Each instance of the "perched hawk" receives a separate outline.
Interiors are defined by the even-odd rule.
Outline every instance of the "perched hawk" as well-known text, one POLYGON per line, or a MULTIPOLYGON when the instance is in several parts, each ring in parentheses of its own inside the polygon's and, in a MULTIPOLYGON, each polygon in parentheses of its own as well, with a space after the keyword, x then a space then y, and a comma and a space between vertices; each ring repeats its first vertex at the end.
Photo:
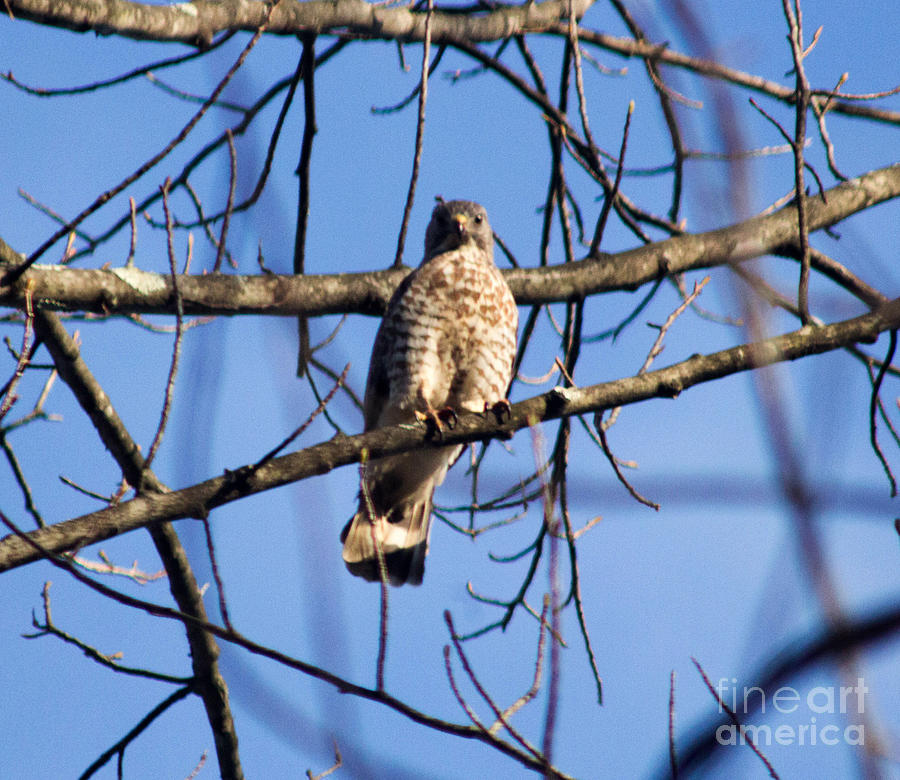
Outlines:
MULTIPOLYGON (((484 207, 470 201, 450 201, 437 204, 425 235, 424 262, 406 277, 390 300, 373 347, 364 402, 365 430, 426 419, 440 425, 441 413, 450 410, 482 412, 504 401, 516 350, 517 308, 512 294, 493 261, 493 236, 484 207)), ((421 584, 428 547, 433 492, 462 450, 460 445, 404 453, 372 461, 365 465, 358 510, 342 531, 343 558, 350 572, 371 581, 381 580, 373 537, 383 550, 389 580, 392 585, 421 584)))

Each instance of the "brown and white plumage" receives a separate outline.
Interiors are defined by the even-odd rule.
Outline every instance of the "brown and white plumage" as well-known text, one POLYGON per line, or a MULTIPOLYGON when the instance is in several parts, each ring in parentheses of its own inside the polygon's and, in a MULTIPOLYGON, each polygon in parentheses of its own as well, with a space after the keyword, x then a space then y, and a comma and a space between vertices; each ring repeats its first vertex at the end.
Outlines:
MULTIPOLYGON (((481 412, 505 398, 516 350, 517 310, 513 296, 493 261, 493 236, 484 208, 467 200, 440 203, 434 210, 425 238, 425 255, 422 264, 407 276, 393 295, 376 336, 370 363, 364 406, 365 430, 415 421, 418 416, 446 408, 481 412)), ((377 581, 380 577, 375 541, 382 547, 390 584, 421 584, 428 547, 433 492, 460 453, 461 445, 410 452, 372 461, 365 465, 358 509, 342 532, 344 562, 353 574, 377 581)))

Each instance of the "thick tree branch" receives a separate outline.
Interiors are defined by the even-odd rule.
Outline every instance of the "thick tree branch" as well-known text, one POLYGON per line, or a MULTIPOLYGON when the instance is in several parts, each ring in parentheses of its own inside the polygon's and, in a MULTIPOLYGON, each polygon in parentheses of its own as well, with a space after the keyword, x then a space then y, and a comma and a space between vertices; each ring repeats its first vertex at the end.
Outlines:
MULTIPOLYGON (((503 271, 519 304, 525 305, 575 300, 595 294, 617 290, 632 290, 666 275, 736 263, 771 253, 782 253, 797 242, 796 208, 792 205, 772 214, 754 217, 739 224, 699 234, 686 234, 616 254, 539 268, 507 270, 503 271)), ((315 316, 338 313, 380 314, 406 272, 403 268, 361 273, 295 276, 268 274, 250 276, 213 274, 177 277, 185 314, 204 315, 263 314, 315 316)), ((34 305, 47 309, 87 311, 100 314, 173 313, 175 298, 170 276, 131 268, 85 269, 37 265, 28 270, 18 284, 0 288, 0 305, 25 308, 25 283, 30 283, 34 305)), ((835 225, 855 213, 900 196, 900 163, 846 181, 826 191, 827 202, 817 195, 805 198, 811 232, 835 225)), ((0 265, 17 265, 23 258, 0 240, 0 265)))
MULTIPOLYGON (((35 315, 35 328, 52 356, 60 376, 69 385, 81 406, 88 415, 106 447, 116 460, 127 482, 149 492, 138 495, 160 495, 167 489, 145 465, 144 458, 116 412, 111 401, 81 358, 77 344, 68 334, 56 314, 39 310, 35 315)), ((237 737, 230 709, 227 688, 218 666, 218 647, 210 634, 186 623, 187 637, 191 652, 194 681, 193 688, 203 701, 215 741, 222 777, 231 780, 241 780, 243 776, 237 744, 237 737)), ((171 593, 181 611, 202 620, 207 618, 201 594, 185 552, 173 527, 167 523, 159 523, 148 528, 167 573, 171 593)))
MULTIPOLYGON (((256 0, 198 0, 166 6, 145 4, 121 0, 9 0, 8 8, 15 17, 81 32, 89 31, 144 40, 179 42, 206 46, 220 31, 233 30, 254 31, 264 22, 267 4, 256 0)), ((271 33, 293 35, 305 32, 327 32, 346 31, 359 37, 413 41, 424 41, 426 13, 415 12, 404 6, 393 7, 356 0, 311 0, 307 2, 281 0, 273 12, 268 28, 271 33)), ((433 17, 432 42, 437 43, 456 37, 476 42, 501 40, 513 35, 544 30, 568 15, 568 0, 545 0, 544 2, 497 6, 490 12, 471 14, 436 12, 433 17)), ((575 0, 574 11, 580 19, 594 0, 575 0)))
MULTIPOLYGON (((163 42, 179 42, 206 48, 218 33, 226 31, 255 31, 263 21, 266 4, 255 0, 205 0, 167 5, 150 5, 121 0, 8 0, 5 7, 13 17, 71 30, 163 42)), ((337 34, 354 38, 423 42, 425 37, 425 13, 404 7, 388 7, 359 0, 314 0, 308 2, 281 0, 272 16, 269 33, 295 35, 308 32, 337 34)), ((528 33, 541 33, 568 38, 568 0, 547 0, 543 2, 493 6, 493 10, 476 13, 434 12, 431 40, 435 44, 463 42, 471 43, 497 41, 528 33)), ((640 57, 650 62, 670 65, 735 84, 790 103, 795 99, 794 90, 779 83, 714 62, 670 50, 666 44, 618 37, 595 31, 579 29, 578 39, 625 57, 640 57)), ((827 106, 829 112, 900 124, 900 113, 813 90, 812 99, 818 107, 827 106)), ((575 0, 575 16, 580 19, 593 4, 592 0, 575 0)))
MULTIPOLYGON (((661 370, 582 388, 556 388, 545 394, 512 405, 510 419, 498 425, 488 416, 476 414, 461 415, 455 428, 444 432, 442 445, 461 444, 509 434, 544 421, 627 405, 654 398, 672 398, 693 385, 778 362, 826 352, 856 343, 874 341, 881 332, 900 328, 900 299, 895 299, 868 314, 822 327, 809 327, 761 341, 706 355, 697 355, 661 370)), ((339 466, 359 462, 364 450, 370 458, 436 445, 426 438, 423 425, 393 426, 350 437, 340 437, 263 463, 258 467, 246 467, 171 493, 141 495, 118 505, 31 532, 28 536, 53 553, 73 550, 156 522, 201 516, 216 507, 249 495, 327 472, 339 466)), ((0 572, 38 560, 40 554, 22 538, 9 535, 0 541, 0 572)))

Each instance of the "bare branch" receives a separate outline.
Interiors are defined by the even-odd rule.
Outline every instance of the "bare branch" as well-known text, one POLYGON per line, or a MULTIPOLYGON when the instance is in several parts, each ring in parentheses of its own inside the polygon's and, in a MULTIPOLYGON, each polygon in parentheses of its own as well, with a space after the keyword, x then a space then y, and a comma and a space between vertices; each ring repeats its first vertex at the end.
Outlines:
MULTIPOLYGON (((60 376, 69 386, 96 429, 105 446, 111 452, 129 483, 149 491, 141 496, 162 495, 165 487, 146 466, 143 457, 115 410, 111 401, 81 358, 78 347, 70 337, 57 316, 51 312, 39 310, 35 312, 35 328, 52 355, 60 376)), ((242 780, 243 776, 226 686, 218 667, 218 647, 208 633, 188 625, 187 630, 195 682, 193 689, 203 700, 214 737, 222 776, 231 780, 242 780)), ((171 594, 183 612, 204 621, 206 614, 201 595, 184 549, 170 524, 151 525, 150 534, 166 569, 171 594)))
MULTIPOLYGON (((158 617, 181 622, 189 632, 195 630, 237 645, 252 653, 269 659, 333 686, 342 693, 347 693, 385 705, 415 722, 448 734, 484 742, 532 769, 545 770, 546 766, 531 755, 496 737, 483 728, 465 726, 439 719, 420 711, 384 692, 360 686, 323 669, 253 641, 234 631, 187 613, 139 599, 95 581, 75 568, 65 557, 56 556, 15 526, 1 511, 0 520, 9 529, 45 559, 91 589, 122 604, 158 617)), ((555 779, 570 780, 569 776, 551 767, 555 779)))
POLYGON ((739 729, 743 738, 764 764, 769 773, 770 777, 774 778, 778 780, 779 776, 776 772, 767 758, 762 753, 756 745, 752 735, 744 731, 740 722, 735 713, 721 698, 698 661, 692 657, 693 662, 710 692, 717 701, 719 707, 727 714, 733 725, 739 729))
POLYGON ((86 780, 92 776, 116 755, 122 756, 126 748, 148 727, 170 707, 194 692, 191 684, 178 689, 167 697, 155 707, 124 736, 100 756, 89 766, 81 776, 81 780, 86 780))
MULTIPOLYGON (((299 181, 293 263, 293 271, 295 275, 303 275, 305 271, 307 232, 311 198, 310 185, 311 162, 314 137, 318 131, 316 120, 315 77, 316 61, 315 52, 316 34, 308 33, 302 37, 302 54, 298 71, 303 80, 304 92, 304 124, 299 162, 296 171, 299 181)), ((301 377, 306 374, 311 355, 308 318, 301 316, 298 319, 298 345, 297 376, 301 377)))
POLYGON ((427 13, 425 21, 425 36, 423 49, 417 120, 412 171, 408 188, 393 266, 395 268, 401 268, 407 230, 415 194, 422 154, 425 123, 425 116, 430 68, 430 54, 431 34, 433 19, 433 0, 427 0, 427 13))
MULTIPOLYGON (((790 207, 771 214, 754 217, 732 226, 698 234, 686 234, 613 255, 590 257, 563 265, 526 269, 505 269, 503 273, 520 305, 572 300, 614 290, 632 290, 666 275, 736 263, 789 248, 797 241, 796 211, 790 207)), ((354 274, 307 275, 302 278, 274 274, 187 276, 178 278, 186 314, 238 314, 317 315, 341 313, 382 314, 392 293, 407 273, 401 268, 354 274)), ((28 271, 25 278, 34 280, 34 304, 43 308, 74 309, 99 313, 172 313, 173 288, 166 276, 132 269, 67 269, 39 266, 28 271)), ((826 190, 827 202, 818 196, 806 198, 810 232, 826 228, 872 206, 900 196, 900 164, 881 168, 826 190)), ((22 286, 0 284, 0 305, 24 308, 25 298, 22 286)), ((12 265, 21 261, 21 257, 0 240, 0 262, 12 265)))
POLYGON ((314 775, 310 769, 306 772, 308 780, 321 780, 341 768, 343 763, 341 754, 336 740, 334 740, 334 745, 335 763, 329 768, 318 774, 314 775))
MULTIPOLYGON (((390 8, 358 0, 313 0, 309 2, 282 0, 267 21, 267 5, 253 0, 237 0, 224 5, 213 0, 196 0, 191 5, 196 9, 190 13, 176 7, 134 3, 129 0, 83 0, 53 3, 49 0, 10 0, 10 8, 15 17, 82 32, 89 30, 105 35, 118 35, 141 40, 176 41, 204 47, 218 32, 240 30, 254 32, 265 23, 272 34, 293 35, 312 30, 324 31, 341 29, 361 37, 405 41, 423 41, 426 14, 403 7, 390 8)), ((505 5, 478 17, 444 12, 435 15, 433 39, 437 43, 452 37, 464 37, 474 41, 498 40, 516 34, 545 28, 567 15, 568 0, 546 0, 528 5, 505 5)), ((593 0, 576 0, 576 13, 581 17, 593 0)))
MULTIPOLYGON (((490 415, 460 414, 455 428, 445 431, 440 445, 464 444, 493 436, 503 436, 542 421, 607 409, 653 398, 672 398, 693 385, 771 364, 834 350, 861 341, 871 341, 884 331, 900 329, 900 299, 896 299, 868 314, 823 326, 803 328, 793 332, 706 355, 696 355, 668 367, 637 376, 580 388, 556 388, 545 394, 511 405, 510 418, 499 424, 490 415)), ((364 452, 374 458, 419 448, 437 447, 421 424, 393 426, 330 441, 274 459, 258 468, 246 467, 178 491, 140 495, 127 502, 32 532, 29 536, 54 553, 74 549, 159 521, 191 517, 242 497, 330 471, 337 467, 361 461, 364 452)), ((0 572, 34 561, 38 556, 34 549, 18 538, 10 536, 0 540, 0 572)))
MULTIPOLYGON (((162 187, 163 199, 167 230, 167 247, 171 281, 175 295, 175 337, 169 371, 164 392, 164 399, 159 422, 144 465, 144 469, 149 469, 161 443, 168 421, 174 389, 174 385, 180 359, 182 341, 184 332, 183 323, 184 314, 183 309, 183 301, 178 283, 177 265, 174 252, 172 225, 168 202, 168 192, 170 180, 166 179, 162 187)), ((224 246, 225 230, 223 226, 222 242, 219 247, 224 246)), ((192 245, 192 240, 189 244, 189 257, 192 245)), ((135 488, 140 489, 139 483, 135 488)))
POLYGON ((45 636, 54 636, 66 643, 75 646, 86 656, 97 663, 113 670, 118 673, 181 685, 191 686, 193 680, 189 677, 181 677, 165 674, 144 669, 125 666, 116 662, 116 658, 122 654, 106 655, 72 635, 58 628, 53 621, 49 591, 52 582, 46 581, 42 590, 42 597, 44 612, 43 622, 40 622, 36 616, 32 613, 32 623, 37 633, 23 634, 25 639, 35 639, 45 636))
POLYGON ((7 270, 0 284, 10 284, 20 277, 23 272, 32 265, 58 240, 73 230, 87 218, 112 198, 121 192, 155 166, 186 138, 211 106, 213 105, 258 41, 264 31, 270 10, 264 7, 262 19, 249 43, 203 105, 175 137, 164 148, 118 184, 99 195, 93 203, 82 211, 70 222, 61 228, 49 238, 22 263, 15 268, 7 270))

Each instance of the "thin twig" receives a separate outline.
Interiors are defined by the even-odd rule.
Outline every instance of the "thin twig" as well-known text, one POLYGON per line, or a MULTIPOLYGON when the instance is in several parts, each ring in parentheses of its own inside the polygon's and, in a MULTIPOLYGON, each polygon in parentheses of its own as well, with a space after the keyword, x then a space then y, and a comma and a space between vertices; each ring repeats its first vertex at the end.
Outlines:
POLYGON ((90 560, 74 554, 71 558, 73 563, 85 569, 96 573, 124 577, 142 586, 166 577, 166 573, 164 569, 151 573, 146 572, 138 568, 136 560, 128 569, 114 564, 102 549, 97 552, 101 562, 90 560))
MULTIPOLYGON (((836 178, 845 182, 848 178, 838 169, 835 154, 834 145, 827 130, 826 121, 826 114, 829 108, 830 100, 823 101, 811 99, 810 104, 816 119, 819 130, 820 137, 826 150, 826 157, 829 169, 836 178)), ((848 77, 848 73, 843 73, 839 79, 838 83, 834 90, 836 94, 848 77)))
POLYGON ((217 245, 217 252, 213 268, 213 273, 218 273, 221 268, 221 264, 226 252, 227 236, 233 209, 237 177, 237 167, 236 152, 232 133, 229 127, 225 132, 229 153, 229 187, 220 236, 217 245))
POLYGON ((254 472, 274 458, 304 432, 319 414, 323 412, 325 408, 330 402, 336 393, 345 383, 350 364, 348 363, 330 391, 320 402, 318 406, 300 426, 278 445, 265 455, 251 467, 254 472))
POLYGON ((591 148, 597 150, 590 130, 584 85, 581 48, 578 37, 578 24, 575 13, 575 0, 568 0, 568 30, 569 36, 568 41, 572 51, 574 64, 576 91, 578 98, 579 111, 585 140, 591 148))
MULTIPOLYGON (((144 465, 145 470, 149 468, 159 448, 169 417, 174 390, 175 379, 179 364, 184 331, 183 326, 183 300, 178 281, 177 265, 175 257, 171 219, 168 201, 168 194, 170 182, 168 177, 162 186, 163 200, 163 205, 167 226, 167 247, 172 286, 175 300, 175 312, 176 330, 171 362, 165 388, 163 405, 158 426, 144 465)), ((139 484, 136 488, 140 490, 139 484)))
POLYGON ((397 268, 401 267, 407 230, 414 199, 422 153, 425 122, 425 112, 427 99, 432 19, 434 0, 428 0, 423 47, 423 52, 416 132, 413 165, 398 241, 393 267, 397 268))
POLYGON ((73 220, 62 227, 42 244, 21 264, 7 271, 0 282, 4 284, 10 284, 17 279, 47 251, 57 241, 75 228, 107 202, 140 178, 163 159, 185 139, 218 98, 259 40, 267 27, 272 12, 278 3, 269 6, 265 12, 265 19, 232 66, 204 104, 175 137, 164 148, 118 184, 98 196, 95 201, 76 216, 73 220))
POLYGON ((888 351, 874 382, 870 399, 869 415, 870 433, 870 440, 873 448, 888 478, 891 488, 891 497, 897 497, 897 483, 886 458, 878 442, 877 435, 877 423, 876 416, 880 390, 887 368, 892 362, 897 346, 897 330, 891 330, 888 351))
POLYGON ((388 573, 382 544, 376 529, 376 524, 385 521, 377 515, 374 507, 366 474, 368 459, 368 454, 364 453, 360 461, 359 471, 361 506, 365 508, 370 537, 375 552, 379 576, 380 592, 379 627, 379 639, 376 663, 376 690, 384 692, 384 674, 386 659, 388 632, 389 608, 388 585, 388 573))
MULTIPOLYGON (((378 115, 383 115, 393 113, 400 111, 411 103, 420 93, 422 86, 420 81, 408 96, 397 103, 389 106, 379 107, 373 105, 370 109, 371 113, 378 115)), ((429 68, 429 76, 433 75, 439 64, 447 47, 446 44, 441 44, 438 49, 437 53, 429 68)))
MULTIPOLYGON (((323 401, 311 371, 306 371, 306 379, 315 399, 319 404, 323 401)), ((327 406, 321 411, 325 419, 337 434, 344 434, 344 431, 330 413, 327 406)), ((327 375, 335 379, 338 375, 331 370, 327 375)), ((346 384, 341 385, 345 391, 348 390, 346 384)), ((309 365, 315 365, 311 359, 309 365)))
POLYGON ((229 630, 234 630, 233 626, 231 622, 226 600, 223 582, 220 573, 208 515, 204 513, 200 518, 204 528, 206 544, 213 576, 216 584, 218 596, 218 600, 223 622, 229 630))
MULTIPOLYGON (((381 538, 377 538, 375 522, 373 521, 370 526, 370 532, 377 558, 379 577, 379 624, 378 647, 376 662, 376 690, 385 691, 385 672, 389 627, 389 599, 388 572, 381 538)), ((370 504, 369 498, 366 504, 370 504)))
POLYGON ((778 780, 779 776, 769 761, 756 745, 752 735, 745 730, 735 713, 721 698, 698 661, 692 657, 691 659, 701 676, 705 684, 718 703, 720 709, 726 713, 736 728, 738 728, 742 736, 746 742, 762 761, 769 773, 770 777, 778 780))
POLYGON ((54 636, 66 643, 76 647, 86 656, 97 663, 119 673, 164 682, 181 685, 190 685, 193 678, 175 676, 144 669, 125 666, 117 663, 114 659, 120 656, 120 653, 109 655, 103 653, 74 636, 58 628, 53 621, 50 597, 51 581, 46 581, 42 589, 42 598, 44 614, 43 624, 32 612, 32 624, 37 633, 28 633, 21 635, 27 639, 36 639, 46 636, 54 636))
POLYGON ((204 751, 201 756, 197 764, 191 772, 184 780, 195 780, 195 779, 203 768, 207 760, 208 756, 208 752, 204 751))
MULTIPOLYGON (((658 328, 658 334, 644 362, 638 372, 637 377, 647 373, 655 359, 663 350, 663 342, 665 335, 677 319, 695 300, 709 281, 710 277, 706 276, 699 282, 695 282, 694 287, 690 295, 684 298, 681 303, 667 318, 661 326, 653 326, 658 328)), ((595 426, 609 429, 615 422, 622 407, 614 408, 605 423, 595 417, 595 426)))
POLYGON ((7 429, 0 428, 0 448, 4 453, 23 496, 26 511, 33 517, 38 528, 45 528, 46 524, 35 503, 31 489, 15 453, 7 439, 7 429))
POLYGON ((796 80, 795 97, 796 112, 794 137, 791 142, 793 146, 795 187, 801 266, 798 290, 798 307, 802 324, 806 325, 810 324, 808 293, 810 264, 809 253, 809 233, 808 218, 804 196, 806 191, 804 180, 804 146, 806 135, 806 124, 810 98, 810 89, 803 65, 803 60, 816 42, 815 38, 807 50, 803 51, 803 38, 802 13, 799 0, 794 0, 796 11, 791 7, 791 0, 782 0, 783 10, 789 26, 789 40, 793 57, 796 80))
MULTIPOLYGON (((451 641, 466 673, 473 685, 492 711, 496 719, 519 744, 539 760, 545 760, 541 753, 526 740, 510 723, 478 679, 474 672, 457 636, 449 610, 444 610, 444 618, 449 630, 451 641)), ((484 729, 487 733, 491 733, 488 729, 484 729)))
POLYGON ((603 705, 603 684, 587 625, 581 588, 581 575, 575 542, 577 536, 585 531, 601 518, 596 517, 578 532, 573 534, 568 504, 568 481, 562 480, 559 487, 561 507, 567 545, 569 553, 571 576, 570 594, 567 598, 566 603, 570 600, 574 601, 580 631, 596 688, 598 705, 603 705))
MULTIPOLYGON (((305 273, 305 254, 310 203, 310 176, 312 151, 314 137, 318 130, 316 122, 315 79, 315 70, 316 64, 315 51, 316 33, 307 33, 302 36, 303 47, 300 65, 304 89, 304 127, 302 136, 300 157, 296 171, 298 178, 298 194, 293 269, 294 274, 301 275, 305 273)), ((300 378, 306 374, 311 354, 308 319, 301 315, 298 319, 298 354, 296 374, 300 378)))
POLYGON ((321 773, 313 775, 311 770, 307 770, 306 773, 308 780, 321 780, 341 768, 342 764, 342 757, 336 740, 333 740, 334 750, 335 762, 332 766, 321 773))
POLYGON ((596 225, 594 234, 590 248, 590 255, 595 256, 599 250, 609 214, 618 196, 624 168, 625 156, 631 121, 636 103, 631 99, 627 111, 620 149, 612 191, 606 194, 601 212, 596 225))
MULTIPOLYGON (((900 448, 900 434, 888 415, 887 410, 879 394, 877 403, 880 416, 887 426, 890 433, 896 445, 900 448)), ((876 361, 880 367, 886 365, 867 356, 861 355, 862 361, 866 367, 873 388, 876 380, 875 367, 876 361)), ((896 368, 894 374, 896 377, 896 368)))
POLYGON ((670 673, 670 686, 668 710, 668 729, 669 751, 669 760, 671 772, 673 780, 676 780, 678 776, 678 761, 675 742, 675 684, 676 676, 674 668, 670 673))
MULTIPOLYGON (((266 91, 261 98, 249 108, 244 119, 231 129, 234 135, 243 134, 250 123, 275 96, 286 87, 288 91, 280 110, 268 144, 266 158, 252 193, 242 202, 234 206, 233 213, 247 210, 257 202, 264 189, 271 171, 276 150, 287 114, 292 104, 302 73, 302 54, 294 73, 291 77, 280 80, 266 91)), ((199 163, 225 142, 224 132, 190 161, 179 176, 174 180, 174 184, 188 187, 188 176, 199 163)), ((198 206, 199 219, 192 222, 174 222, 177 228, 208 227, 209 223, 223 218, 224 214, 221 212, 204 217, 198 206)), ((346 39, 339 39, 315 59, 317 68, 326 62, 350 42, 346 39)), ((97 241, 107 238, 119 227, 115 225, 97 241)), ((145 209, 150 204, 150 198, 141 205, 145 209)))
MULTIPOLYGON (((197 630, 241 647, 252 653, 269 659, 333 686, 342 692, 352 694, 383 705, 416 722, 446 733, 483 742, 530 768, 543 771, 547 769, 542 761, 489 733, 484 727, 474 728, 442 720, 420 711, 386 693, 363 687, 320 668, 253 641, 235 632, 196 616, 168 607, 145 601, 115 590, 80 573, 64 557, 57 555, 24 532, 0 511, 0 521, 19 539, 34 549, 38 555, 69 574, 87 587, 121 604, 135 608, 155 616, 180 622, 190 630, 197 630)), ((560 780, 571 780, 569 776, 551 766, 550 771, 560 780)))
MULTIPOLYGON (((32 206, 58 224, 63 225, 67 225, 68 221, 51 207, 41 202, 21 187, 18 190, 19 196, 32 206)), ((91 236, 83 231, 77 229, 72 231, 75 235, 83 240, 90 242, 92 240, 91 236)))
POLYGON ((136 207, 134 197, 129 197, 130 223, 130 239, 129 252, 126 259, 125 267, 130 268, 134 266, 134 261, 137 243, 137 222, 136 207))
POLYGON ((22 344, 12 378, 7 382, 5 394, 0 405, 0 423, 17 399, 15 390, 30 360, 34 335, 34 314, 32 294, 33 284, 27 284, 25 292, 25 320, 22 344))
POLYGON ((492 733, 487 728, 480 720, 462 695, 456 683, 451 662, 451 654, 449 645, 445 645, 443 649, 443 653, 445 664, 445 669, 452 692, 463 710, 475 726, 480 729, 486 734, 492 733))
MULTIPOLYGON (((314 357, 310 361, 310 365, 328 377, 333 381, 337 381, 338 374, 331 368, 314 357)), ((342 389, 347 395, 355 407, 361 412, 363 411, 363 402, 352 388, 346 385, 342 385, 342 389)))
POLYGON ((661 508, 659 504, 646 498, 638 492, 624 475, 618 464, 618 460, 612 452, 607 441, 606 424, 602 420, 602 413, 598 413, 595 417, 595 425, 596 431, 599 437, 602 449, 612 467, 617 478, 626 488, 631 495, 640 503, 657 511, 661 508))
MULTIPOLYGON (((202 104, 206 100, 205 96, 192 94, 171 85, 160 79, 151 71, 145 72, 145 78, 155 87, 166 93, 186 102, 198 103, 202 104)), ((228 110, 245 115, 248 111, 247 107, 239 105, 223 100, 219 100, 214 104, 216 108, 228 110)))
POLYGON ((549 594, 544 594, 543 607, 539 618, 540 624, 533 682, 528 690, 503 712, 503 720, 497 719, 489 729, 489 733, 497 733, 503 726, 503 721, 507 721, 520 709, 535 698, 540 689, 544 660, 544 653, 546 633, 545 629, 550 629, 549 623, 547 619, 547 613, 550 606, 550 599, 549 594))
POLYGON ((143 66, 111 79, 95 82, 81 86, 66 88, 48 88, 32 87, 21 82, 14 78, 12 73, 0 73, 0 79, 5 80, 20 90, 28 94, 40 97, 51 97, 75 95, 98 90, 120 84, 126 81, 145 75, 151 71, 179 65, 199 57, 204 56, 228 41, 235 35, 237 31, 229 31, 210 44, 188 54, 151 63, 143 66))
POLYGON ((64 484, 72 488, 76 491, 88 497, 93 498, 106 504, 110 504, 110 497, 88 489, 80 485, 64 475, 59 475, 59 480, 64 484))
MULTIPOLYGON (((676 222, 680 211, 683 191, 684 165, 686 153, 678 120, 672 101, 676 100, 684 104, 696 106, 696 102, 688 100, 667 86, 662 78, 659 68, 659 63, 656 57, 645 57, 644 66, 657 94, 669 134, 675 158, 672 167, 673 175, 671 205, 668 214, 670 221, 676 222)), ((612 0, 613 7, 620 16, 637 43, 642 44, 650 43, 644 31, 629 10, 621 0, 612 0)), ((679 18, 684 14, 678 13, 675 18, 679 18)))
POLYGON ((187 685, 178 689, 166 698, 155 707, 143 718, 124 736, 97 758, 82 774, 79 780, 86 780, 92 776, 115 756, 122 757, 126 748, 148 727, 167 710, 179 701, 185 698, 194 691, 193 685, 187 685))

